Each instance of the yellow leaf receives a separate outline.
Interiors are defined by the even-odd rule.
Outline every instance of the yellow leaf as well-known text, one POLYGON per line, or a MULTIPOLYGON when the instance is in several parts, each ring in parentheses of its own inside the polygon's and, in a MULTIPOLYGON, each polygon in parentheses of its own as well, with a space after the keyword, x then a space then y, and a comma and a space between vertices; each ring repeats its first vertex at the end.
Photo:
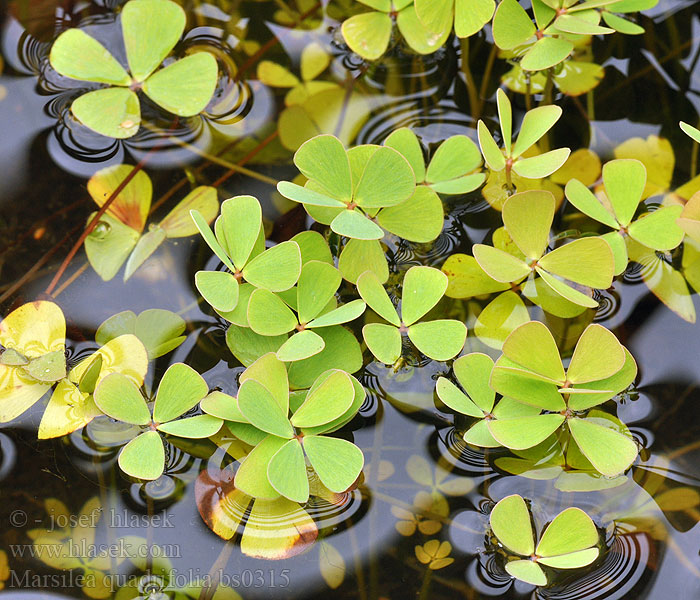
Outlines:
POLYGON ((640 137, 632 138, 617 146, 614 151, 615 158, 627 158, 636 159, 643 163, 647 172, 647 180, 642 199, 668 191, 670 187, 675 163, 675 156, 670 142, 653 134, 644 139, 640 137))

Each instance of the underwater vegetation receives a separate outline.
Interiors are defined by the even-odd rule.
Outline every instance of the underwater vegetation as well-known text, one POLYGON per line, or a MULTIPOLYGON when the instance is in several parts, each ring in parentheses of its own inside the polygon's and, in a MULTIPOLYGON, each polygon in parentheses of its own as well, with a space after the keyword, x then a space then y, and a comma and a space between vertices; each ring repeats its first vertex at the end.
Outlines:
MULTIPOLYGON (((68 8, 47 1, 50 27, 42 31, 29 15, 40 8, 15 0, 10 11, 26 49, 50 121, 47 157, 84 199, 31 216, 31 229, 7 247, 15 252, 60 230, 54 247, 3 287, 0 330, 0 459, 36 460, 37 472, 56 477, 40 494, 1 461, 0 470, 27 520, 8 533, 0 550, 0 587, 14 585, 16 570, 28 564, 15 547, 27 541, 33 567, 84 577, 70 592, 93 598, 215 598, 284 597, 291 583, 298 598, 335 590, 343 597, 614 597, 652 597, 652 571, 672 554, 687 577, 698 577, 696 537, 674 538, 697 526, 700 491, 692 460, 699 445, 690 405, 697 398, 679 348, 694 348, 695 292, 700 292, 700 131, 688 106, 658 109, 664 124, 635 138, 623 130, 641 111, 625 90, 646 74, 633 55, 639 49, 652 67, 686 44, 674 19, 668 43, 652 44, 659 0, 361 0, 190 3, 171 0, 94 1, 68 8), (263 582, 230 579, 234 563, 259 568, 263 582), (678 339, 641 339, 653 316, 678 339), (113 524, 115 507, 145 519, 134 530, 113 524), (172 511, 179 518, 174 533, 152 524, 172 511), (188 560, 200 570, 185 582, 175 572, 188 560), (111 545, 76 556, 75 546, 96 546, 104 536, 111 545), (71 143, 84 159, 81 168, 68 166, 71 143), (624 558, 629 579, 619 583, 614 574, 624 558), (660 374, 665 353, 680 365, 660 374)), ((686 74, 693 95, 696 75, 686 74)))

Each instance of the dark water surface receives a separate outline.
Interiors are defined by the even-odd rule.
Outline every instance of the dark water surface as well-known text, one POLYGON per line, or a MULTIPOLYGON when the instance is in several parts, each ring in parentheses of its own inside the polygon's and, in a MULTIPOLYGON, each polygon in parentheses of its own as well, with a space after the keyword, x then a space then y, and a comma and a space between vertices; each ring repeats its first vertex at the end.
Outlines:
MULTIPOLYGON (((617 412, 644 448, 623 486, 599 492, 560 492, 551 482, 509 476, 494 467, 494 457, 463 444, 450 415, 438 412, 432 399, 436 377, 448 371, 446 364, 410 358, 398 373, 368 360, 358 375, 369 394, 350 431, 366 458, 364 484, 335 503, 320 500, 307 507, 319 530, 318 541, 301 554, 279 561, 253 559, 242 552, 239 538, 225 543, 208 528, 197 511, 194 482, 201 470, 229 464, 221 451, 194 456, 170 445, 165 476, 147 485, 129 482, 116 467, 117 448, 91 443, 89 432, 77 432, 64 439, 38 442, 35 435, 44 401, 0 432, 0 547, 8 554, 10 574, 0 595, 18 599, 86 597, 75 577, 16 549, 31 547, 28 531, 48 525, 44 499, 58 498, 74 516, 94 496, 102 503, 98 540, 138 535, 163 548, 175 575, 187 578, 221 574, 243 598, 353 598, 373 600, 415 598, 498 598, 694 600, 700 598, 700 333, 658 301, 632 271, 605 292, 595 321, 613 330, 634 355, 641 370, 634 391, 625 397, 617 412), (486 553, 488 514, 495 501, 514 492, 533 499, 533 510, 549 518, 572 503, 588 511, 604 533, 609 551, 591 567, 566 576, 544 589, 513 582, 497 559, 486 553), (439 498, 449 509, 430 535, 400 525, 419 491, 439 498), (431 539, 449 540, 454 563, 433 572, 420 563, 414 549, 431 539), (320 572, 328 561, 342 574, 342 584, 333 592, 320 572)), ((323 79, 351 83, 370 111, 357 125, 356 143, 380 143, 395 127, 410 126, 428 146, 458 132, 477 139, 457 40, 428 58, 393 51, 378 63, 365 65, 343 45, 332 6, 293 29, 278 22, 281 2, 184 1, 189 17, 185 43, 211 46, 220 55, 221 82, 206 116, 177 127, 155 152, 148 153, 162 139, 146 127, 128 141, 109 140, 78 127, 67 110, 81 87, 52 73, 47 60, 51 40, 67 26, 81 25, 107 39, 119 40, 114 21, 119 1, 19 0, 0 4, 0 141, 0 290, 3 316, 23 302, 40 297, 94 207, 86 191, 86 179, 105 166, 148 159, 146 169, 154 183, 154 202, 187 177, 202 184, 217 182, 221 198, 250 193, 261 200, 275 241, 287 239, 308 225, 303 212, 283 204, 269 183, 235 173, 218 184, 229 163, 240 161, 272 135, 246 166, 277 181, 295 176, 290 153, 273 137, 285 90, 268 88, 255 79, 254 53, 267 45, 266 58, 297 69, 301 50, 313 39, 327 46, 335 57, 323 79), (218 154, 224 165, 206 161, 200 153, 218 154), (35 262, 54 249, 47 260, 28 275, 35 262)), ((640 20, 647 33, 637 37, 617 35, 593 41, 593 56, 607 68, 605 78, 590 96, 554 98, 565 112, 551 142, 558 146, 589 147, 605 161, 613 158, 613 148, 629 138, 655 135, 669 139, 676 155, 671 190, 691 178, 691 143, 676 126, 680 119, 697 125, 700 97, 700 2, 663 0, 640 20)), ((225 322, 197 302, 194 271, 216 263, 197 237, 166 242, 126 284, 119 276, 106 284, 88 267, 55 296, 66 316, 71 365, 94 347, 93 332, 104 319, 122 310, 170 309, 187 320, 187 341, 173 353, 157 360, 146 381, 151 386, 171 362, 184 361, 203 374, 209 385, 235 392, 235 376, 243 370, 224 345, 225 322)), ((390 247, 392 281, 413 263, 440 267, 447 256, 488 238, 500 219, 477 192, 446 200, 445 230, 433 245, 398 243, 390 247)), ((491 47, 484 32, 470 39, 471 70, 479 86, 491 47)), ((481 115, 493 131, 497 125, 495 91, 506 62, 496 61, 481 115)), ((154 108, 145 108, 143 118, 157 131, 172 126, 154 108)), ((462 319, 468 302, 445 299, 445 313, 462 319)), ((159 599, 158 583, 143 581, 141 597, 159 599)), ((81 250, 69 266, 64 281, 82 267, 86 259, 81 250)), ((111 572, 123 576, 140 572, 125 562, 111 572)), ((524 110, 523 96, 512 95, 518 111, 524 110)), ((289 3, 303 13, 314 5, 289 3)), ((481 349, 471 336, 466 349, 481 349)))

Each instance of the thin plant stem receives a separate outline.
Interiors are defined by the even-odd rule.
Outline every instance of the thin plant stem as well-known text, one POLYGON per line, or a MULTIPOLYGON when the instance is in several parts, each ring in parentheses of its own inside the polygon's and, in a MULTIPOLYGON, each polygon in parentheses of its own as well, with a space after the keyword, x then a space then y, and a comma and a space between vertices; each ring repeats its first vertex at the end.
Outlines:
POLYGON ((56 298, 88 269, 90 263, 86 261, 62 284, 57 289, 54 293, 52 297, 56 298))
POLYGON ((485 67, 479 92, 478 107, 473 119, 477 120, 481 115, 488 90, 488 86, 490 82, 493 67, 498 49, 496 45, 492 44, 490 52, 485 67))
POLYGON ((422 585, 418 596, 418 600, 427 600, 429 597, 429 592, 430 586, 432 579, 433 572, 430 568, 426 568, 426 571, 424 576, 422 585))
POLYGON ((477 89, 469 64, 469 38, 460 38, 461 60, 462 71, 466 77, 467 90, 469 98, 470 108, 473 118, 475 118, 479 111, 479 98, 477 89))

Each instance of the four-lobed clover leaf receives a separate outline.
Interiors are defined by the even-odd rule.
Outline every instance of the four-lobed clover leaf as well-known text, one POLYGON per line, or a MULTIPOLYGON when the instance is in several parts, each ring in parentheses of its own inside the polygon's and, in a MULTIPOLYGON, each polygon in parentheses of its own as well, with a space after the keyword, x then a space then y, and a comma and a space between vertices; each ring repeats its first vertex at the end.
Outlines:
POLYGON ((49 59, 52 67, 63 76, 78 80, 104 84, 111 86, 86 93, 76 99, 70 108, 74 115, 85 127, 108 137, 123 139, 135 135, 140 126, 141 118, 140 104, 136 91, 140 89, 155 103, 169 112, 182 117, 194 116, 204 110, 214 94, 217 83, 218 68, 215 57, 207 52, 197 52, 159 69, 160 65, 178 42, 185 28, 186 16, 183 8, 170 0, 129 0, 121 11, 121 25, 125 50, 130 73, 126 71, 113 55, 99 42, 79 28, 68 29, 57 38, 51 49, 49 59))
POLYGON ((493 18, 493 33, 494 43, 503 50, 516 50, 522 57, 519 64, 524 71, 539 71, 551 68, 565 60, 575 48, 574 40, 580 35, 612 34, 614 30, 600 25, 601 14, 593 8, 607 3, 612 4, 617 0, 596 1, 593 6, 590 1, 577 5, 575 0, 532 0, 535 24, 517 0, 501 0, 493 18))
POLYGON ((613 333, 598 324, 589 325, 578 340, 568 367, 564 369, 557 345, 549 329, 542 322, 530 321, 515 329, 504 342, 502 355, 494 365, 489 386, 501 395, 546 411, 542 414, 497 419, 488 422, 489 433, 502 445, 515 450, 530 448, 540 443, 565 424, 573 439, 593 467, 605 476, 614 477, 625 471, 637 457, 638 449, 625 426, 619 427, 614 420, 586 412, 610 399, 628 387, 635 379, 637 372, 636 364, 631 354, 619 342, 613 333))
POLYGON ((52 302, 44 301, 38 301, 25 304, 14 310, 4 318, 0 324, 0 344, 5 348, 0 357, 0 423, 9 422, 22 414, 32 406, 57 382, 66 377, 66 363, 65 350, 66 328, 65 318, 59 306, 52 302))
POLYGON ((480 267, 494 280, 503 283, 516 283, 536 274, 557 294, 572 303, 594 309, 598 304, 592 297, 569 285, 566 281, 592 288, 606 289, 611 286, 614 268, 613 253, 607 241, 599 237, 582 237, 546 253, 549 240, 549 233, 555 213, 555 199, 549 191, 531 191, 514 194, 505 202, 502 212, 505 229, 516 246, 513 253, 485 244, 474 244, 472 252, 480 267))
POLYGON ((619 275, 626 269, 628 261, 626 242, 628 236, 642 245, 657 251, 666 251, 677 247, 682 241, 684 232, 676 223, 684 208, 678 205, 661 207, 634 220, 648 179, 646 169, 640 161, 632 159, 616 159, 605 164, 602 169, 605 198, 599 198, 577 179, 572 179, 567 183, 565 191, 567 198, 572 205, 591 218, 616 230, 601 236, 611 247, 615 261, 614 274, 619 275))
MULTIPOLYGON (((381 57, 386 51, 390 43, 394 20, 402 36, 411 49, 420 54, 430 54, 439 49, 446 41, 450 33, 451 23, 437 31, 433 31, 419 20, 413 0, 358 0, 374 10, 353 16, 343 22, 341 29, 344 38, 351 50, 366 59, 375 60, 381 57)), ((494 0, 484 0, 492 4, 494 0)))
POLYGON ((342 427, 355 416, 365 397, 364 387, 353 377, 340 369, 331 369, 318 376, 308 391, 290 393, 286 367, 272 352, 256 360, 241 376, 237 399, 216 391, 201 402, 202 409, 209 414, 225 420, 228 427, 236 436, 255 446, 239 467, 235 479, 236 488, 254 497, 273 500, 281 496, 296 502, 305 503, 309 496, 309 483, 307 471, 307 460, 325 486, 332 492, 341 493, 350 488, 361 472, 364 462, 362 451, 348 440, 325 436, 342 427))
POLYGON ((330 135, 320 135, 304 143, 295 154, 293 163, 308 180, 304 187, 287 181, 280 182, 277 187, 279 192, 288 199, 304 204, 312 217, 321 222, 328 220, 332 230, 340 235, 361 240, 380 240, 384 235, 384 230, 373 220, 381 209, 396 206, 409 199, 415 191, 416 180, 409 162, 393 148, 370 145, 357 146, 347 151, 338 138, 330 135))
POLYGON ((569 148, 560 148, 527 158, 523 157, 524 153, 537 143, 561 117, 562 111, 560 107, 554 105, 540 106, 529 111, 525 114, 515 141, 512 141, 512 106, 506 94, 499 88, 497 92, 497 103, 500 127, 504 149, 499 148, 484 122, 479 119, 478 126, 478 139, 486 163, 492 171, 504 171, 509 183, 511 171, 522 177, 530 179, 538 179, 546 177, 558 170, 568 159, 570 152, 569 148))
POLYGON ((179 418, 196 406, 208 394, 208 386, 202 377, 190 367, 182 363, 175 363, 167 369, 160 382, 152 411, 133 379, 121 373, 112 373, 103 378, 94 390, 94 399, 97 406, 105 415, 122 422, 142 427, 142 431, 120 450, 118 460, 119 466, 124 473, 138 479, 155 480, 162 476, 165 466, 165 452, 161 434, 193 439, 207 438, 217 433, 223 424, 222 420, 207 414, 179 418))
POLYGON ((229 271, 198 271, 195 276, 195 284, 202 297, 219 313, 230 313, 236 309, 246 311, 252 290, 258 287, 275 293, 291 289, 298 280, 301 272, 302 262, 300 247, 295 241, 285 241, 265 250, 261 207, 259 201, 252 196, 237 196, 222 202, 220 215, 215 221, 215 232, 212 232, 203 216, 196 209, 190 212, 197 228, 207 244, 229 271), (246 287, 239 284, 244 281, 251 285, 246 287))
POLYGON ((290 362, 306 359, 322 351, 325 346, 324 339, 313 330, 338 325, 354 320, 364 312, 366 305, 360 298, 336 308, 335 303, 335 294, 341 282, 342 278, 337 269, 326 262, 311 260, 303 265, 297 286, 285 294, 277 295, 267 289, 255 289, 250 296, 247 313, 250 328, 256 333, 267 336, 278 336, 297 330, 277 351, 277 356, 280 360, 290 362))
POLYGON ((383 286, 374 273, 367 271, 360 276, 357 283, 357 288, 364 301, 381 317, 389 323, 369 323, 364 326, 362 331, 365 342, 376 359, 386 364, 393 364, 401 357, 402 345, 402 333, 406 333, 411 341, 420 352, 435 360, 450 360, 462 350, 466 339, 467 329, 463 322, 452 319, 442 319, 427 321, 420 321, 442 298, 447 287, 447 277, 439 270, 425 266, 414 266, 407 271, 403 280, 400 316, 383 286))
POLYGON ((549 581, 541 565, 555 569, 575 569, 589 565, 599 557, 599 533, 590 517, 582 510, 575 507, 568 508, 558 514, 544 530, 538 540, 532 526, 531 514, 525 501, 520 495, 515 494, 504 498, 495 505, 490 514, 491 531, 505 550, 520 557, 507 561, 505 567, 507 572, 517 579, 536 586, 544 586, 549 581))
MULTIPOLYGON (((111 280, 126 261, 124 281, 128 280, 165 240, 195 235, 197 230, 190 221, 189 211, 195 209, 204 215, 203 219, 210 223, 215 217, 219 208, 216 189, 209 186, 199 186, 186 195, 159 223, 150 223, 148 232, 142 235, 150 212, 152 196, 152 185, 150 177, 140 169, 119 193, 85 241, 85 249, 89 263, 105 282, 111 280)), ((101 169, 90 178, 87 186, 88 192, 98 206, 102 206, 112 195, 136 167, 122 164, 101 169)))

